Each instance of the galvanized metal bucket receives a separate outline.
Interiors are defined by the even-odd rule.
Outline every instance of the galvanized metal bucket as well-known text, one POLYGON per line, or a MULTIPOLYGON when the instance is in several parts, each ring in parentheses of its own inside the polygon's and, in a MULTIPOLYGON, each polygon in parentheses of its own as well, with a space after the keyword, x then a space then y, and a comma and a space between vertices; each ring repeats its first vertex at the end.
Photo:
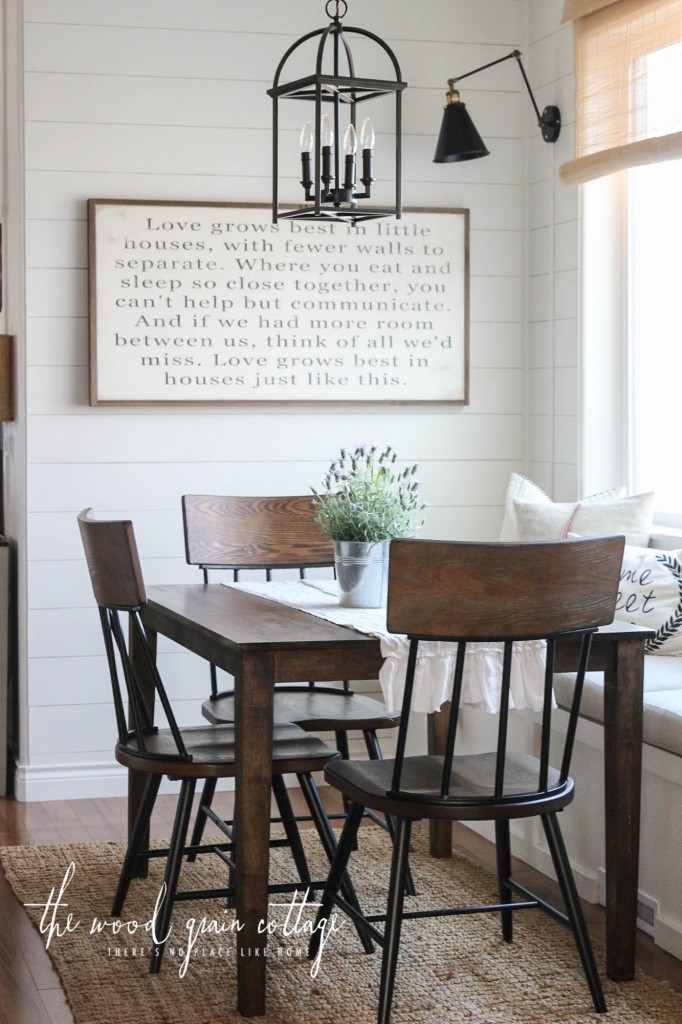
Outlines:
POLYGON ((377 542, 334 541, 335 555, 335 563, 341 606, 361 608, 377 608, 385 605, 387 593, 389 540, 377 542))

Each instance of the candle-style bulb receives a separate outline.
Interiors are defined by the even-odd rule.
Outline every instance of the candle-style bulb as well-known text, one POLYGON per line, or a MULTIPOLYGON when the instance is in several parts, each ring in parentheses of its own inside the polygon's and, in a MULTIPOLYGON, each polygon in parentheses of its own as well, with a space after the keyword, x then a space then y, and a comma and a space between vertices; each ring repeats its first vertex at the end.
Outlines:
POLYGON ((371 119, 368 116, 363 122, 360 135, 360 146, 361 150, 373 150, 375 143, 375 133, 371 119))
POLYGON ((314 135, 309 121, 306 121, 301 130, 299 141, 300 151, 303 153, 310 153, 313 149, 314 135))
POLYGON ((354 126, 351 122, 347 128, 344 137, 343 147, 345 155, 355 155, 357 148, 357 140, 356 131, 354 126))
POLYGON ((306 195, 306 199, 310 198, 310 189, 313 183, 311 171, 311 154, 314 143, 314 134, 309 121, 305 121, 300 134, 299 141, 301 160, 301 183, 306 195))
POLYGON ((373 149, 375 142, 375 135, 373 125, 369 117, 363 121, 360 134, 360 146, 362 153, 362 171, 361 180, 365 187, 364 198, 369 198, 370 194, 371 186, 374 180, 373 165, 373 149))
POLYGON ((333 145, 333 133, 331 123, 328 116, 324 115, 321 120, 320 133, 320 142, 321 146, 331 148, 333 145))

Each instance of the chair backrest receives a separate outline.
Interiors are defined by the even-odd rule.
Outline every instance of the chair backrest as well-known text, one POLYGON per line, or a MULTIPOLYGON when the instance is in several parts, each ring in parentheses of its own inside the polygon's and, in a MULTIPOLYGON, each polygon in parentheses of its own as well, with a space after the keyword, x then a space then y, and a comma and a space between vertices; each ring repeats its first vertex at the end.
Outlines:
POLYGON ((85 509, 77 517, 94 595, 99 608, 111 683, 120 745, 133 746, 137 752, 146 750, 145 738, 155 732, 149 705, 129 649, 130 637, 133 632, 145 675, 151 682, 166 716, 176 749, 163 755, 163 760, 189 760, 188 754, 155 662, 140 616, 140 609, 146 602, 144 583, 132 522, 128 520, 97 520, 91 516, 92 509, 85 509), (122 615, 129 618, 128 630, 124 630, 121 620, 122 615), (126 715, 126 702, 128 706, 130 723, 126 715))
MULTIPOLYGON (((208 584, 212 570, 231 570, 233 580, 238 582, 241 570, 264 570, 266 580, 271 580, 273 570, 296 569, 302 579, 308 569, 334 567, 334 543, 325 535, 316 519, 312 495, 278 496, 241 496, 183 495, 182 506, 186 561, 202 569, 204 580, 208 584)), ((211 697, 219 697, 216 667, 210 664, 211 697)), ((343 693, 352 693, 347 680, 343 684, 343 693)))
POLYGON ((132 525, 130 521, 107 521, 92 519, 90 509, 85 509, 77 517, 95 598, 99 606, 120 608, 128 610, 139 607, 146 602, 145 589, 132 525))
POLYGON ((547 650, 542 709, 538 792, 547 792, 549 776, 549 745, 555 644, 561 639, 576 638, 579 642, 578 673, 558 780, 553 774, 554 784, 562 785, 568 774, 591 636, 598 627, 613 622, 624 546, 622 535, 538 543, 464 543, 406 539, 393 540, 390 547, 387 626, 391 633, 408 634, 410 646, 392 789, 401 792, 401 777, 419 644, 429 640, 450 641, 458 644, 452 697, 439 799, 448 800, 467 643, 501 641, 503 645, 503 665, 497 741, 495 799, 503 796, 513 644, 525 640, 547 640, 547 650))
POLYGON ((182 499, 186 557, 188 563, 202 568, 243 569, 296 568, 301 569, 334 565, 333 544, 324 534, 316 521, 312 496, 245 497, 237 496, 185 495, 182 499))

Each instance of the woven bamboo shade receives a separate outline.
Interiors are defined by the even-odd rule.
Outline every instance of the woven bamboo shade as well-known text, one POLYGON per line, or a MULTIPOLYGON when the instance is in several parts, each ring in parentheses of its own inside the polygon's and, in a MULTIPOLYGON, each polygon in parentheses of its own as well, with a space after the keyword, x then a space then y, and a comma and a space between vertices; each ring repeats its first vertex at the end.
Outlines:
POLYGON ((682 157, 682 0, 565 0, 563 21, 574 20, 576 76, 576 130, 575 159, 562 165, 559 173, 563 184, 577 185, 624 168, 682 157))

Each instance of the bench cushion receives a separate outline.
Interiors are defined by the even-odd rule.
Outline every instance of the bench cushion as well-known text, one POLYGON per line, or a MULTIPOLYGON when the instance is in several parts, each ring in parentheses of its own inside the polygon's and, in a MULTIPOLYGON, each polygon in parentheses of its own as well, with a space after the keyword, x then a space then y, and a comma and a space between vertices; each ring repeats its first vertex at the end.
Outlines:
MULTIPOLYGON (((660 656, 646 655, 645 661, 643 734, 644 742, 682 757, 682 658, 671 656, 660 656)), ((581 717, 603 724, 603 673, 587 673, 581 704, 581 717)), ((555 674, 555 691, 557 703, 565 709, 569 707, 572 698, 575 676, 570 673, 555 674)))

